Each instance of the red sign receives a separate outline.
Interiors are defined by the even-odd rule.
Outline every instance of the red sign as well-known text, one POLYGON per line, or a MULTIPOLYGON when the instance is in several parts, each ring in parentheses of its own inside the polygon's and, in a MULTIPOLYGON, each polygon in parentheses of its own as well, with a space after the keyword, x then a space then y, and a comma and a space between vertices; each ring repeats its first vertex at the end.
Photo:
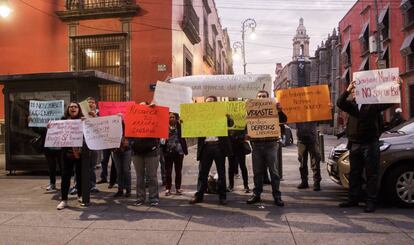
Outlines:
POLYGON ((102 116, 107 116, 116 115, 120 113, 124 115, 128 106, 133 105, 136 103, 133 101, 128 101, 126 102, 98 102, 99 111, 99 115, 102 116))
POLYGON ((127 109, 124 117, 125 125, 125 137, 148 138, 168 138, 169 132, 169 109, 166 107, 157 106, 153 107, 150 107, 146 105, 130 105, 127 109))

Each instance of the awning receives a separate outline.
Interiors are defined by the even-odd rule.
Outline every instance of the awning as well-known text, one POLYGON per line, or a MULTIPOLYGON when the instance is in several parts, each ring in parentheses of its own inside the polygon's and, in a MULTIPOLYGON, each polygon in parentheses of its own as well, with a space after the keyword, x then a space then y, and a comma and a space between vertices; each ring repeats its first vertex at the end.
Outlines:
POLYGON ((366 22, 363 26, 361 32, 359 36, 359 40, 360 39, 364 38, 364 35, 366 31, 368 31, 369 22, 366 22))
POLYGON ((350 68, 347 68, 342 75, 341 80, 344 82, 349 82, 347 80, 347 76, 349 76, 349 72, 350 68))
POLYGON ((404 11, 408 10, 411 6, 410 0, 402 0, 400 5, 400 9, 403 11, 404 11))
POLYGON ((364 71, 365 69, 365 67, 367 63, 369 60, 369 55, 365 57, 362 62, 359 68, 359 71, 364 71))
POLYGON ((405 38, 400 49, 400 52, 402 56, 407 56, 413 53, 413 50, 411 46, 412 43, 414 38, 414 33, 411 33, 405 38))
POLYGON ((389 5, 387 5, 386 8, 384 8, 381 12, 379 16, 378 22, 381 24, 384 20, 384 19, 387 14, 389 10, 389 5))
POLYGON ((341 54, 346 53, 346 51, 350 44, 350 40, 347 40, 345 43, 345 44, 342 49, 341 54))

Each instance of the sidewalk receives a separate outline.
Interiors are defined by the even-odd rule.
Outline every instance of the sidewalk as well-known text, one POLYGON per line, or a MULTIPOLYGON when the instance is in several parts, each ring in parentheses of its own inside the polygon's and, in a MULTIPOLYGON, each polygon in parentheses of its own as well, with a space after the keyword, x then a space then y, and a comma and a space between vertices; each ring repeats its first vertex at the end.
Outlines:
MULTIPOLYGON (((326 164, 321 164, 323 179, 321 192, 315 192, 311 189, 300 191, 295 188, 300 181, 298 167, 296 145, 283 148, 284 179, 281 183, 281 190, 286 206, 282 208, 273 205, 270 186, 266 186, 262 204, 248 206, 245 202, 249 195, 244 193, 241 180, 236 180, 236 191, 228 194, 228 206, 219 206, 217 195, 207 195, 203 204, 189 205, 188 201, 195 191, 198 165, 195 159, 195 147, 185 159, 183 174, 183 183, 184 195, 165 197, 160 186, 160 205, 154 208, 147 205, 136 207, 131 205, 135 199, 111 199, 116 189, 107 189, 107 184, 97 185, 101 192, 92 196, 90 207, 81 208, 73 196, 69 200, 70 208, 60 211, 55 210, 59 199, 59 193, 45 194, 45 188, 48 182, 47 176, 6 176, 4 170, 0 175, 0 244, 351 244, 414 244, 414 210, 391 207, 382 207, 374 214, 364 214, 361 208, 339 209, 336 204, 346 199, 346 190, 332 182, 326 174, 326 164)), ((339 142, 333 136, 325 136, 325 145, 326 158, 332 146, 339 142)), ((253 188, 251 165, 251 159, 248 155, 249 177, 250 188, 253 188)))

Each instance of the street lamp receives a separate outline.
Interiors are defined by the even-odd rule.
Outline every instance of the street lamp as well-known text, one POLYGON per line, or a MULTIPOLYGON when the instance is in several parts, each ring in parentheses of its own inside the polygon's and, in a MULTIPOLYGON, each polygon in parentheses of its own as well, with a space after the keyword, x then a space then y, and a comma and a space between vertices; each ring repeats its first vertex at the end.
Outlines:
POLYGON ((235 60, 240 60, 240 53, 242 50, 242 45, 243 47, 242 43, 241 43, 237 41, 238 42, 234 42, 233 45, 233 51, 234 49, 233 58, 235 60))
POLYGON ((244 74, 246 74, 246 68, 247 62, 246 64, 245 49, 245 35, 247 30, 250 30, 250 35, 249 35, 251 39, 255 39, 256 37, 256 35, 255 30, 257 25, 255 20, 251 18, 248 18, 242 22, 242 43, 238 42, 235 42, 233 45, 235 55, 238 54, 237 51, 236 47, 239 49, 241 49, 241 53, 243 61, 243 64, 244 74))
POLYGON ((0 0, 0 16, 4 18, 8 17, 12 10, 11 9, 8 4, 7 0, 0 0))

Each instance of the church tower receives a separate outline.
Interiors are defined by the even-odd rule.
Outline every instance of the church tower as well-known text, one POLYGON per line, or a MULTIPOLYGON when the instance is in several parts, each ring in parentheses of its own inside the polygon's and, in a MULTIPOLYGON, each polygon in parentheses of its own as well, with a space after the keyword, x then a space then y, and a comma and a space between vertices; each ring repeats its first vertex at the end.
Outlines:
POLYGON ((297 61, 299 59, 303 59, 308 62, 310 56, 309 55, 309 42, 310 38, 309 37, 306 33, 306 29, 304 25, 304 21, 303 18, 300 18, 299 25, 297 28, 296 34, 294 38, 293 39, 293 58, 292 56, 293 61, 297 61))

